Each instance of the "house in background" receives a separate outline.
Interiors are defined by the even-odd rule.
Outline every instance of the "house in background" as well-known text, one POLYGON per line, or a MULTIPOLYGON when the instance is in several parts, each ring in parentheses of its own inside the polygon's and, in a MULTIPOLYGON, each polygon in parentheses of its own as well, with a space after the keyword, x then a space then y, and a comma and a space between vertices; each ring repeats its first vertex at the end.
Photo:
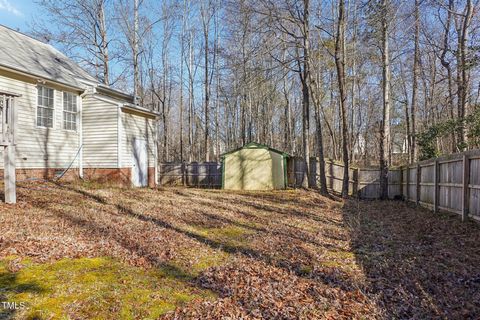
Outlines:
POLYGON ((252 142, 238 149, 226 153, 221 156, 222 160, 222 188, 230 190, 262 190, 285 189, 287 186, 287 162, 288 154, 269 147, 268 146, 252 142))
MULTIPOLYGON (((16 175, 19 180, 31 178, 53 178, 70 168, 64 175, 69 178, 80 177, 88 179, 112 182, 132 186, 152 186, 156 184, 156 125, 157 113, 133 104, 133 97, 101 84, 71 60, 54 48, 30 37, 0 25, 0 91, 16 95, 14 107, 15 111, 16 175)), ((0 164, 3 168, 3 159, 0 164)))

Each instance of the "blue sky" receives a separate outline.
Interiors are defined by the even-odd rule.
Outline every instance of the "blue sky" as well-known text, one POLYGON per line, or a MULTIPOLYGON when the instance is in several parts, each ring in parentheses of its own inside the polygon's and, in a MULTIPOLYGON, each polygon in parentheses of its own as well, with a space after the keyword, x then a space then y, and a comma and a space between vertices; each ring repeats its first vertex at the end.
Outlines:
POLYGON ((5 25, 13 29, 18 29, 21 31, 28 31, 29 26, 28 25, 32 18, 33 13, 38 9, 37 5, 33 1, 25 0, 0 0, 0 24, 5 25))

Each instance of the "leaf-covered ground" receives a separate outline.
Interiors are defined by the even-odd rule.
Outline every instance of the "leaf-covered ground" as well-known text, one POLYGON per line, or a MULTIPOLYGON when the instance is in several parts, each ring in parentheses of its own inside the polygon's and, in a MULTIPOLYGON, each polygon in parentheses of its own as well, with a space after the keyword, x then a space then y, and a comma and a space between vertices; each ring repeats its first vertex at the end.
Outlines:
POLYGON ((462 223, 457 216, 438 215, 397 202, 343 202, 326 198, 312 191, 238 192, 176 188, 158 189, 119 189, 100 185, 80 184, 26 183, 18 187, 19 203, 15 206, 0 204, 0 301, 25 301, 28 308, 19 310, 0 310, 0 318, 81 319, 98 317, 102 319, 140 319, 160 317, 170 319, 276 319, 480 318, 480 226, 472 222, 462 223))

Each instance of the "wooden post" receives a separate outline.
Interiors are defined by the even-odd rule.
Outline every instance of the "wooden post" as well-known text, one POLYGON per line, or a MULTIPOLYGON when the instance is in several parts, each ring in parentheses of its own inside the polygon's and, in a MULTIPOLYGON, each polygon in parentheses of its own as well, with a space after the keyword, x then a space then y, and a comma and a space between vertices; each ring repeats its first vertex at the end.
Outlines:
POLYGON ((395 195, 395 197, 399 197, 403 199, 404 195, 403 192, 404 176, 403 171, 403 167, 399 167, 398 169, 399 173, 399 182, 398 180, 399 186, 399 194, 395 195))
POLYGON ((469 202, 470 198, 469 189, 470 167, 470 163, 469 158, 465 153, 463 156, 463 181, 462 194, 463 198, 462 205, 462 221, 464 221, 468 218, 469 210, 469 202))
POLYGON ((182 185, 185 186, 186 186, 186 165, 185 161, 182 161, 181 166, 182 181, 182 185))
POLYGON ((355 168, 353 174, 353 196, 359 196, 359 176, 360 168, 355 168))
POLYGON ((406 195, 405 194, 406 198, 407 203, 409 200, 409 193, 410 177, 410 169, 408 164, 406 167, 406 193, 405 191, 406 195))
POLYGON ((2 117, 1 122, 2 120, 2 136, 3 142, 4 142, 8 141, 7 132, 7 109, 8 111, 7 105, 9 102, 9 98, 4 95, 3 98, 3 104, 2 117))
POLYGON ((15 147, 15 135, 17 116, 17 111, 15 105, 15 98, 21 96, 13 93, 0 92, 0 98, 2 99, 1 118, 1 128, 2 142, 4 149, 4 178, 5 202, 9 204, 16 204, 16 170, 15 147))
POLYGON ((420 199, 420 191, 421 173, 421 168, 419 163, 417 163, 417 167, 416 182, 416 205, 419 205, 420 199))
POLYGON ((12 143, 4 147, 4 176, 5 198, 5 202, 9 204, 16 204, 16 186, 15 163, 15 147, 12 143))
POLYGON ((435 159, 434 162, 434 171, 433 175, 434 183, 434 189, 433 210, 436 214, 438 212, 438 208, 439 196, 438 197, 439 191, 439 186, 438 182, 439 178, 439 168, 438 159, 435 159))

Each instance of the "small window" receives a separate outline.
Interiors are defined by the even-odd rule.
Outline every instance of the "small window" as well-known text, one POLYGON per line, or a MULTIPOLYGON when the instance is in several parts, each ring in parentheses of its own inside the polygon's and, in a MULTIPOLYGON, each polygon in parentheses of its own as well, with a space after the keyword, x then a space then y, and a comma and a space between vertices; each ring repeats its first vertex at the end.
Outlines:
POLYGON ((39 86, 38 89, 37 115, 37 126, 51 128, 53 128, 54 103, 54 90, 50 88, 39 86))
POLYGON ((71 130, 76 131, 77 127, 77 96, 71 93, 65 92, 63 94, 63 128, 67 130, 71 130))

